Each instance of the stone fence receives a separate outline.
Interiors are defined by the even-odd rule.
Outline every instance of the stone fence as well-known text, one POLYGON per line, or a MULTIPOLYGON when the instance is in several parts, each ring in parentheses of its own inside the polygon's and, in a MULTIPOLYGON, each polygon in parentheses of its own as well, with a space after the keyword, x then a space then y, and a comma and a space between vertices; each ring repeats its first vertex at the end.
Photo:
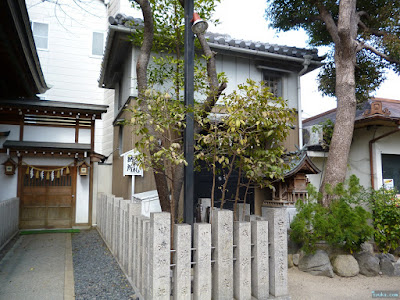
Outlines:
POLYGON ((11 198, 11 199, 0 201, 0 250, 18 233, 19 227, 19 198, 11 198))
POLYGON ((233 222, 233 212, 226 210, 213 210, 212 223, 195 223, 192 228, 189 224, 175 224, 173 238, 171 242, 171 222, 169 213, 152 213, 150 218, 141 215, 141 203, 114 197, 113 195, 100 194, 97 203, 97 229, 124 271, 140 299, 150 300, 155 299, 265 299, 273 298, 288 299, 287 268, 287 233, 285 208, 263 208, 263 217, 246 216, 247 221, 233 222))

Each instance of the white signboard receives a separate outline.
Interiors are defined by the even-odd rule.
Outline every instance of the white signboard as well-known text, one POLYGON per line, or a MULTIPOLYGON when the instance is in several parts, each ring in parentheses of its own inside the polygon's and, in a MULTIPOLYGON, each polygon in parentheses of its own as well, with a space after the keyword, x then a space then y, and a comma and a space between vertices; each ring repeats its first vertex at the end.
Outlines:
POLYGON ((394 179, 383 179, 383 185, 386 190, 390 190, 394 189, 394 179))
POLYGON ((136 158, 136 156, 140 153, 135 150, 131 150, 129 151, 124 153, 120 156, 123 156, 123 176, 132 175, 132 176, 137 175, 143 176, 143 169, 139 167, 139 164, 136 158))

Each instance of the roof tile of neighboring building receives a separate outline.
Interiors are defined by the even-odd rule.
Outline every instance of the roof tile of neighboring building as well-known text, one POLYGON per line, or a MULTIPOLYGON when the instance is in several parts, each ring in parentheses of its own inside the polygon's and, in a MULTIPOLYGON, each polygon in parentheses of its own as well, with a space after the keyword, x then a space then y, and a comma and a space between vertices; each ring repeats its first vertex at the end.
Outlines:
MULTIPOLYGON (((367 102, 357 109, 356 114, 355 123, 358 124, 369 123, 372 121, 381 120, 399 123, 400 119, 400 100, 389 99, 379 98, 372 98, 367 102)), ((336 109, 333 109, 317 115, 304 120, 303 121, 303 127, 307 127, 319 124, 329 119, 334 122, 336 121, 336 109)))

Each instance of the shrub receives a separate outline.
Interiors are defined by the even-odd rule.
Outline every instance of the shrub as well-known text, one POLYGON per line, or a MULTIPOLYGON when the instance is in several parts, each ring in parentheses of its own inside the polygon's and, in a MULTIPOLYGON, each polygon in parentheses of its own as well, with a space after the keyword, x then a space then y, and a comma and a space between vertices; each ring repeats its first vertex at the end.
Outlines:
POLYGON ((371 199, 371 206, 373 213, 373 222, 375 230, 374 237, 376 243, 380 251, 384 252, 388 252, 395 249, 400 246, 400 200, 397 198, 395 190, 386 190, 382 188, 381 190, 373 191, 371 199))
POLYGON ((373 228, 368 223, 368 219, 371 218, 371 214, 363 208, 360 204, 368 199, 368 194, 364 188, 360 185, 357 177, 353 175, 345 184, 339 184, 333 189, 326 187, 333 200, 329 207, 325 207, 318 201, 322 197, 311 184, 308 188, 309 199, 303 202, 302 200, 297 201, 296 206, 298 212, 291 225, 291 232, 290 236, 294 241, 302 244, 302 248, 307 254, 316 251, 316 243, 320 241, 325 241, 331 246, 337 248, 341 248, 351 253, 360 250, 360 245, 371 238, 373 234, 373 228))

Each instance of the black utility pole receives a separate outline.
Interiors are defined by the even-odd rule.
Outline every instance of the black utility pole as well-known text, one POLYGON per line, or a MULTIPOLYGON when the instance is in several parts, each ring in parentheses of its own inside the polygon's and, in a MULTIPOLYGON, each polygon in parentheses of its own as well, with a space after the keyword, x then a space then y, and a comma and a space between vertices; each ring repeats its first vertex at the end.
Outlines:
MULTIPOLYGON (((193 112, 191 112, 186 115, 186 127, 184 133, 184 149, 185 159, 188 164, 185 168, 184 193, 184 221, 188 224, 193 224, 194 220, 194 123, 193 112)), ((185 25, 184 48, 184 57, 185 61, 184 66, 185 83, 184 96, 185 106, 192 109, 194 105, 194 35, 191 28, 191 21, 193 17, 194 8, 194 4, 193 0, 185 0, 185 25)))

